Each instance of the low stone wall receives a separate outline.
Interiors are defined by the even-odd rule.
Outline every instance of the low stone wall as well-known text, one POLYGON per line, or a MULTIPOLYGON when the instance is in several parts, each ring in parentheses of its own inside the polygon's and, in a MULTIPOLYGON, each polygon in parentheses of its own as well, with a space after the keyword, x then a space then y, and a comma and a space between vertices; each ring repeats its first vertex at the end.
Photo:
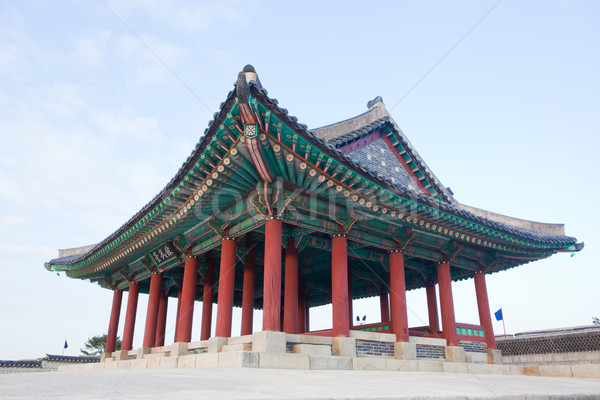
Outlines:
POLYGON ((460 347, 464 348, 466 352, 485 353, 487 352, 487 347, 486 343, 482 342, 472 341, 464 341, 460 340, 458 344, 460 347))
POLYGON ((578 352, 576 353, 566 353, 544 354, 538 354, 503 356, 503 363, 508 364, 535 365, 557 365, 559 364, 566 365, 585 364, 596 363, 600 365, 600 352, 578 352))
POLYGON ((441 346, 435 346, 419 344, 417 346, 416 344, 417 359, 445 359, 445 347, 441 346))
POLYGON ((50 372, 54 370, 49 369, 44 369, 40 367, 0 367, 0 374, 14 374, 18 373, 35 372, 50 372))
POLYGON ((409 340, 416 346, 416 358, 426 360, 445 360, 445 352, 446 340, 442 339, 425 337, 411 336, 409 340))
POLYGON ((360 340, 356 339, 356 353, 358 357, 367 356, 377 356, 394 357, 394 343, 377 341, 371 340, 360 340))
POLYGON ((579 364, 600 363, 600 327, 577 327, 565 329, 521 333, 507 338, 497 338, 497 347, 503 352, 503 362, 511 364, 520 364, 551 365, 562 364, 566 365, 579 364))

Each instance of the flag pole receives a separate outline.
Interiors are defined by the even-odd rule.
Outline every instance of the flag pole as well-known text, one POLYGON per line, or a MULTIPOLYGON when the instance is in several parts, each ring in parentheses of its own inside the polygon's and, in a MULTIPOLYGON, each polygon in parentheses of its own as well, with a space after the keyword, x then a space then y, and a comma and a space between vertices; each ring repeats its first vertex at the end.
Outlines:
MULTIPOLYGON (((507 338, 505 326, 505 320, 503 315, 503 311, 502 313, 502 317, 503 327, 504 333, 504 337, 507 338)), ((502 309, 502 304, 501 306, 501 311, 502 309)))

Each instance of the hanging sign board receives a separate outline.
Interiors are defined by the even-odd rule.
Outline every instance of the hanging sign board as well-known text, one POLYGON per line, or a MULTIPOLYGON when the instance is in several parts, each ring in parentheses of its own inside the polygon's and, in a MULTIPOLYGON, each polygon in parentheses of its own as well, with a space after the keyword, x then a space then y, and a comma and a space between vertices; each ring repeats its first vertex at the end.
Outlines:
POLYGON ((155 262, 159 266, 168 262, 174 259, 178 259, 174 247, 170 243, 166 242, 160 246, 152 251, 151 250, 151 255, 155 262))

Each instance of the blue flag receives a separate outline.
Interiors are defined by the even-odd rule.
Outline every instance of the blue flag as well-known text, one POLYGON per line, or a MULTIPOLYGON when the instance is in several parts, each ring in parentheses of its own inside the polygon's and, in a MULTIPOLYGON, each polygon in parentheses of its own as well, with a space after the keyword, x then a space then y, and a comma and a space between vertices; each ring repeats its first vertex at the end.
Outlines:
POLYGON ((68 344, 66 338, 64 344, 64 349, 67 349, 68 348, 68 344))
POLYGON ((495 312, 495 317, 497 321, 503 320, 502 308, 499 309, 499 310, 495 312))

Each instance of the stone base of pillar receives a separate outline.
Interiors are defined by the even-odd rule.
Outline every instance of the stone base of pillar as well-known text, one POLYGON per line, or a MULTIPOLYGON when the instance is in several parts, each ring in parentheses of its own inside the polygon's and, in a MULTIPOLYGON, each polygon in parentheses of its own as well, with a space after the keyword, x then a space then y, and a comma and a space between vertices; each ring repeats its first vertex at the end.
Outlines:
POLYGON ((143 347, 138 349, 137 350, 136 360, 137 358, 139 360, 143 358, 144 355, 152 353, 151 352, 151 348, 147 347, 143 347))
POLYGON ((407 342, 395 342, 394 345, 394 355, 396 359, 409 360, 416 360, 417 358, 416 348, 416 344, 407 342))
POLYGON ((333 337, 332 340, 332 355, 337 356, 356 357, 356 339, 348 337, 333 337))
POLYGON ((446 346, 445 349, 445 356, 446 362, 459 362, 463 363, 466 362, 466 353, 464 348, 459 346, 446 346))
POLYGON ((112 357, 117 361, 122 360, 127 360, 129 359, 128 356, 129 351, 125 350, 120 350, 112 353, 112 357))
POLYGON ((261 331, 255 332, 252 336, 252 351, 257 352, 284 353, 286 353, 286 335, 284 332, 270 331, 261 331))
POLYGON ((487 349, 487 356, 488 364, 503 364, 503 359, 501 350, 497 349, 487 349))
POLYGON ((107 358, 111 358, 112 353, 103 352, 101 356, 100 362, 104 362, 107 358))
POLYGON ((183 356, 188 354, 188 343, 186 342, 174 342, 170 347, 170 356, 174 357, 179 356, 183 356))
POLYGON ((228 338, 226 337, 212 337, 208 339, 208 350, 206 350, 210 353, 216 353, 221 352, 221 350, 227 343, 228 338))

